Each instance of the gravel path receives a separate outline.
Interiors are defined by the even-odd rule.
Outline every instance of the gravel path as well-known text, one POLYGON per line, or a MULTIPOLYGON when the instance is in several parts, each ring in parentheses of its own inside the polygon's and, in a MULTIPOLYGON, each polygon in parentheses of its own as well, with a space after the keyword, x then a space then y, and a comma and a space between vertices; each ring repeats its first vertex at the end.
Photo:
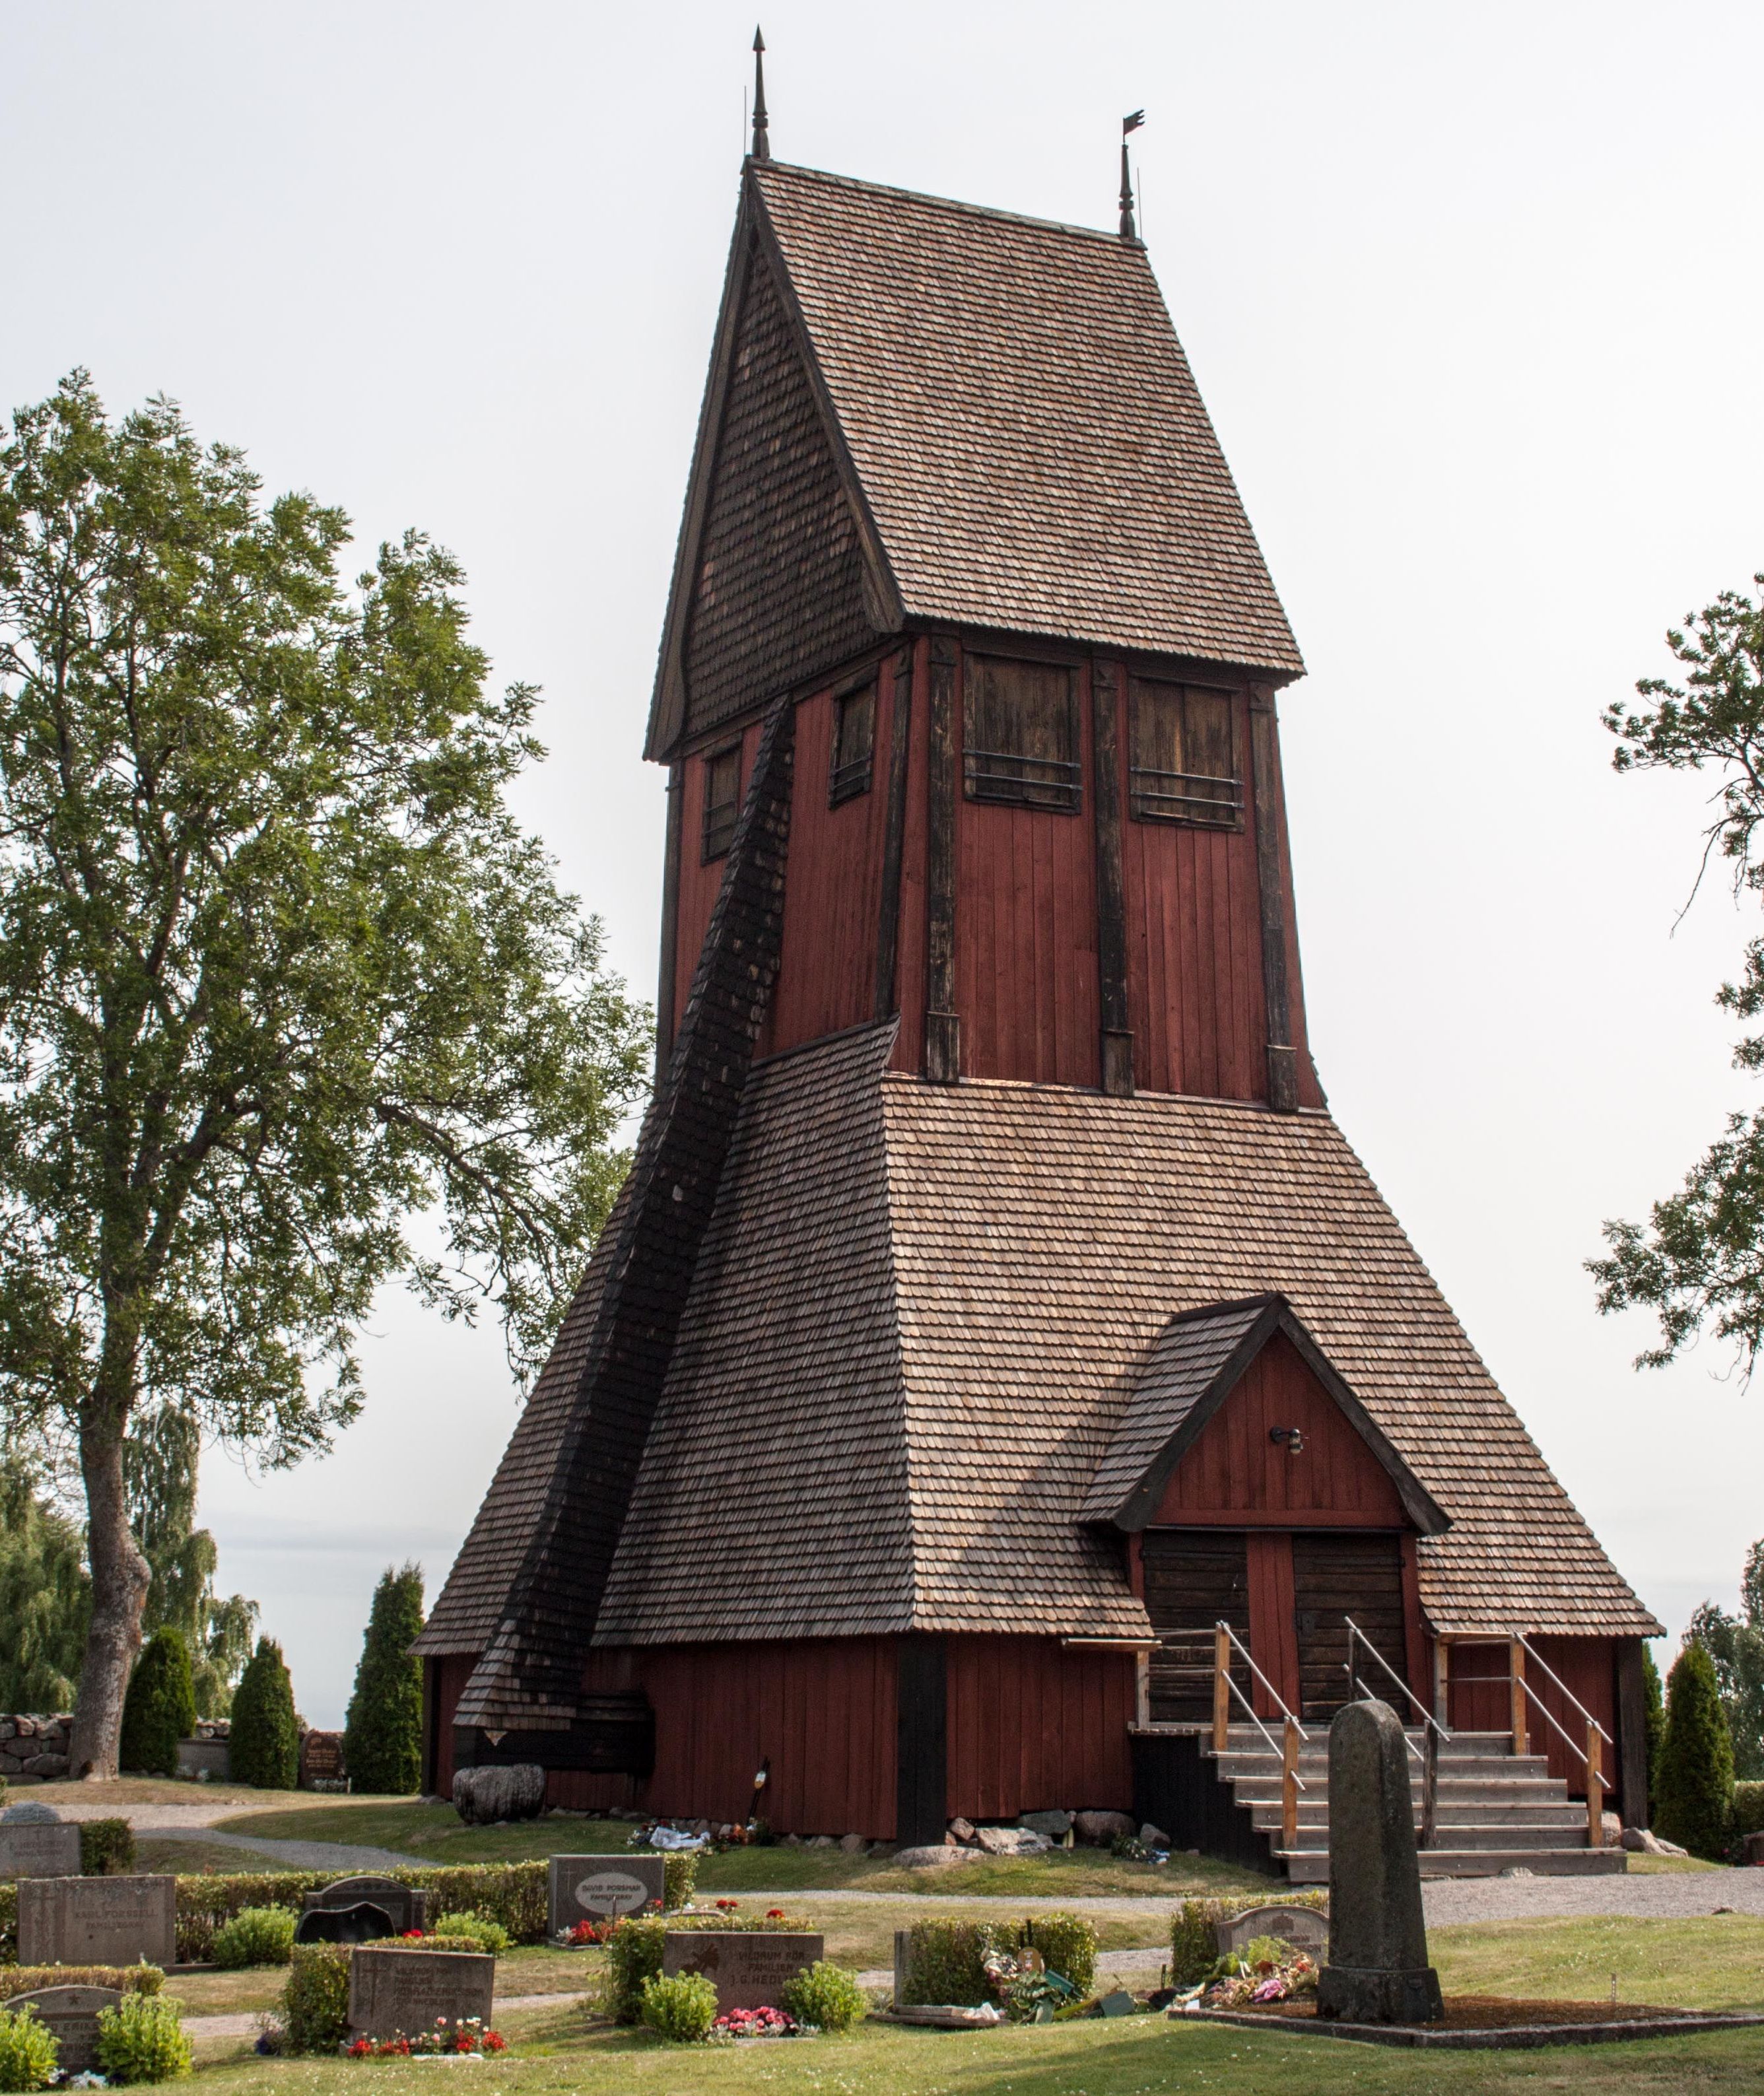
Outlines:
POLYGON ((1583 1877, 1491 1878, 1430 1881, 1423 1887, 1426 1919, 1433 1925, 1558 1917, 1600 1916, 1677 1919, 1706 1915, 1723 1910, 1764 1916, 1764 1869, 1722 1868, 1666 1874, 1583 1877))

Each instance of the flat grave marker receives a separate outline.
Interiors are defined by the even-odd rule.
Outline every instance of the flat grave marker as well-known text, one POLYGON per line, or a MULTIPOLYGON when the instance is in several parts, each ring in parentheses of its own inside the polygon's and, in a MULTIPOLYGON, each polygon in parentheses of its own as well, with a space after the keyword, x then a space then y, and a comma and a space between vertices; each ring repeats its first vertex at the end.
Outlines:
POLYGON ((823 1957, 824 1937, 817 1932, 670 1931, 664 1938, 663 1975, 698 1972, 711 1980, 717 1990, 718 2014, 734 2009, 779 2006, 782 1989, 787 1980, 823 1957))
POLYGON ((142 1960, 164 1967, 176 1961, 176 1879, 168 1875, 20 1879, 18 1887, 18 1957, 22 1965, 132 1965, 142 1960))
POLYGON ((351 2036, 388 2040, 400 2033, 410 2037, 434 2028, 439 2020, 450 2024, 477 2017, 488 2026, 493 2006, 495 1958, 486 1954, 359 1946, 350 1958, 348 2020, 351 2036))
POLYGON ((61 1985, 11 1996, 3 2006, 15 2012, 29 2006, 59 2042, 58 2069, 72 2074, 97 2068, 98 2019, 100 2010, 118 2006, 123 1998, 119 1989, 85 1985, 61 1985))
POLYGON ((0 1877, 10 1878, 79 1876, 81 1871, 80 1827, 73 1823, 0 1823, 0 1877))
POLYGON ((554 1937, 583 1919, 602 1921, 640 1912, 666 1900, 666 1859, 659 1855, 641 1856, 617 1854, 553 1855, 548 1859, 549 1932, 554 1937))

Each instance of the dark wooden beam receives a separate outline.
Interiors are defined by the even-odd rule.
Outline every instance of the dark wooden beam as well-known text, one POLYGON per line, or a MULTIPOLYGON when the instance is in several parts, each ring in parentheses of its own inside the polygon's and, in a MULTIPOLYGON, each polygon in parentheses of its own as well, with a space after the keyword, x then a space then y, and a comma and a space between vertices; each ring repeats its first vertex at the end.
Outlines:
POLYGON ((894 1841, 902 1846, 941 1844, 946 1831, 947 1702, 945 1646, 941 1635, 911 1633, 899 1640, 897 1688, 897 1821, 894 1841))
POLYGON ((1619 1640, 1616 1657, 1618 1700, 1617 1788, 1618 1809, 1625 1827, 1645 1827, 1651 1824, 1647 1739, 1647 1705, 1643 1640, 1632 1638, 1619 1640))
POLYGON ((954 737, 955 648, 950 637, 936 635, 931 640, 928 735, 928 765, 927 1007, 925 1025, 924 1074, 933 1081, 954 1083, 960 1076, 960 1024, 954 1007, 956 761, 954 737))
POLYGON ((910 642, 896 656, 893 673, 891 705, 891 744, 874 1004, 875 1017, 884 1019, 898 1010, 897 975, 913 679, 914 648, 910 642))
POLYGON ((657 992, 656 1068, 658 1072, 666 1068, 674 1037, 677 955, 679 860, 683 816, 684 765, 678 758, 670 765, 668 772, 660 970, 657 992))
POLYGON ((1287 961, 1287 928, 1281 852, 1281 810, 1274 692, 1270 686, 1251 686, 1250 692, 1251 752, 1265 1010, 1268 1102, 1276 1111, 1296 1112, 1299 1105, 1296 1052, 1292 1041, 1287 961))
POLYGON ((1121 798, 1119 756, 1119 681, 1114 665, 1097 662, 1091 669, 1100 1028, 1100 1066, 1102 1090, 1115 1096, 1131 1097, 1134 1088, 1133 1039, 1129 1015, 1121 798))

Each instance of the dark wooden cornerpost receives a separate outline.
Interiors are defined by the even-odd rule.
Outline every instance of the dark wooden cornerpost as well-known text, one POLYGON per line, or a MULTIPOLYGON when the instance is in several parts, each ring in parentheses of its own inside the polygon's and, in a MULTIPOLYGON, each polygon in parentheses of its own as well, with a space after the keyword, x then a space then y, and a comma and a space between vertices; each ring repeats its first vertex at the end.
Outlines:
POLYGON ((910 641, 897 653, 893 667, 891 705, 891 743, 874 1005, 875 1017, 885 1019, 898 1009, 897 975, 915 649, 910 641))
POLYGON ((681 759, 670 763, 668 772, 660 970, 657 1006, 657 1068, 665 1068, 672 1045, 675 1020, 679 856, 683 816, 684 767, 681 759))
POLYGON ((954 1083, 960 1075, 960 1025, 954 1006, 955 860, 956 775, 954 731, 955 648, 948 635, 932 638, 928 701, 928 928, 924 1074, 934 1082, 954 1083))
POLYGON ((1651 1823, 1647 1742, 1647 1702, 1642 1640, 1632 1638, 1619 1640, 1617 1655, 1618 1718, 1617 1782, 1618 1809, 1625 1827, 1647 1827, 1651 1823))
POLYGON ((1092 698, 1099 992, 1101 1087, 1107 1094, 1130 1098, 1134 1090, 1133 1044, 1129 1023, 1127 989, 1126 935, 1119 750, 1119 685, 1114 666, 1098 662, 1092 666, 1092 698))
POLYGON ((425 1656, 421 1662, 421 1746, 420 1785, 425 1797, 435 1792, 440 1756, 440 1696, 442 1661, 425 1656))
POLYGON ((1268 1100, 1275 1111, 1296 1112, 1299 1103, 1295 1049, 1292 1041, 1287 965, 1287 932, 1280 844, 1280 801, 1274 694, 1271 687, 1251 686, 1250 692, 1251 749, 1266 1026, 1268 1100))
POLYGON ((897 1737, 896 1843, 902 1847, 941 1843, 946 1829, 946 1661, 945 1641, 939 1634, 910 1633, 899 1640, 897 1693, 897 1737))

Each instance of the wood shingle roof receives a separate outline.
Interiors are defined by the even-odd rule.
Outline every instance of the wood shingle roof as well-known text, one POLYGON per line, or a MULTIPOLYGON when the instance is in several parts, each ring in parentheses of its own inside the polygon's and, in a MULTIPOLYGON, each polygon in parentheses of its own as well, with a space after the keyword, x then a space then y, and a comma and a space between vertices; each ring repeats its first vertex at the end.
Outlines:
MULTIPOLYGON (((737 701, 720 681, 701 703, 688 678, 693 622, 727 618, 711 530, 724 477, 773 443, 754 416, 755 374, 737 356, 757 255, 782 294, 841 474, 865 567, 864 602, 879 633, 913 622, 957 624, 1249 667, 1281 680, 1303 672, 1296 644, 1142 247, 1108 234, 992 211, 789 165, 750 162, 662 647, 648 752, 658 758, 737 701)), ((771 561, 769 600, 787 620, 812 593, 794 591, 771 561)), ((762 666, 779 653, 758 631, 745 632, 746 657, 762 666)), ((780 421, 773 448, 794 456, 798 440, 780 421)))

